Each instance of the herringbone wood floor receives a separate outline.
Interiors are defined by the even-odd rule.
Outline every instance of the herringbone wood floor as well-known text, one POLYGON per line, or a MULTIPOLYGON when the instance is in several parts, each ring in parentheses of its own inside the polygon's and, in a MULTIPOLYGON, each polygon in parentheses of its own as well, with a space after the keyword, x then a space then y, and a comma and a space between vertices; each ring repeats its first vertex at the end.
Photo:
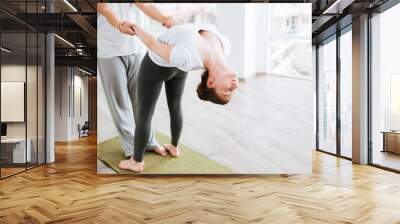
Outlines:
POLYGON ((349 161, 314 152, 313 175, 269 176, 105 176, 96 175, 96 142, 94 137, 75 142, 57 145, 57 163, 40 167, 7 179, 0 181, 0 223, 173 223, 374 223, 400 223, 400 175, 375 168, 366 166, 352 165, 349 161))

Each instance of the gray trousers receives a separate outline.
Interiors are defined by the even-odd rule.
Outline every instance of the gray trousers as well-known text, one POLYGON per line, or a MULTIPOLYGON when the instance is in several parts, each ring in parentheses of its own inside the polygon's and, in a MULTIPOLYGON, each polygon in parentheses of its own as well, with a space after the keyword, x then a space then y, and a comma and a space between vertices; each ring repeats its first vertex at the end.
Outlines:
MULTIPOLYGON (((99 76, 103 86, 107 103, 111 113, 112 119, 116 127, 126 157, 133 156, 134 150, 134 127, 138 112, 137 89, 137 79, 139 70, 143 56, 142 54, 132 54, 132 55, 107 58, 98 58, 97 63, 98 61, 99 76)), ((152 129, 146 145, 146 150, 152 150, 154 147, 159 146, 155 138, 154 132, 152 129)))

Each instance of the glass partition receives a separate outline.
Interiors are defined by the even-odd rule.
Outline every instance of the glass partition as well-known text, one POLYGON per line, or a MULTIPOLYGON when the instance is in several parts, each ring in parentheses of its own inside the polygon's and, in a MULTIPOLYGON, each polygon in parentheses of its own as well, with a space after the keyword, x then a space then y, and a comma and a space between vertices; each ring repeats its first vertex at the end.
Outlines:
POLYGON ((318 51, 318 82, 318 95, 319 93, 318 101, 319 127, 318 140, 319 150, 325 151, 327 152, 336 154, 336 84, 336 39, 332 37, 332 40, 319 46, 318 51))
POLYGON ((352 34, 351 29, 345 33, 340 36, 340 113, 341 129, 340 133, 341 137, 341 144, 340 151, 341 155, 348 158, 352 158, 352 34))
POLYGON ((27 73, 26 58, 27 60, 26 41, 26 32, 10 32, 8 33, 2 32, 1 37, 1 87, 1 120, 2 130, 1 149, 1 174, 3 178, 25 170, 26 168, 26 162, 30 162, 31 151, 29 151, 29 142, 27 145, 26 104, 26 77, 27 73))
POLYGON ((8 13, 0 12, 0 37, 1 55, 0 59, 1 103, 0 107, 1 129, 2 134, 0 148, 0 178, 4 178, 11 175, 21 172, 45 162, 45 70, 44 68, 46 55, 45 50, 45 35, 34 28, 17 19, 25 16, 26 12, 31 13, 39 13, 43 12, 44 1, 0 1, 0 8, 6 9, 8 13))

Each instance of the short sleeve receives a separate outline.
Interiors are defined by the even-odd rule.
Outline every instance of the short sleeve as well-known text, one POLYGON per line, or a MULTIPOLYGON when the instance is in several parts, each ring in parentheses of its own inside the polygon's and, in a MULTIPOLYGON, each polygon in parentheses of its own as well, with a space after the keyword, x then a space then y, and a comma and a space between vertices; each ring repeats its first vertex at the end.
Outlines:
POLYGON ((183 45, 179 45, 174 46, 170 54, 170 63, 175 66, 178 67, 192 67, 197 66, 196 61, 197 63, 196 56, 196 52, 194 52, 190 47, 183 45))

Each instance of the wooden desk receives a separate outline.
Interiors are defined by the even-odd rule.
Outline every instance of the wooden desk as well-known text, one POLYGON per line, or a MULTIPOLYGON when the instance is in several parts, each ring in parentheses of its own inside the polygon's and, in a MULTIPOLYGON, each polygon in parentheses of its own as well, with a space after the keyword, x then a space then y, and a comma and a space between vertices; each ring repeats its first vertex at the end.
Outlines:
POLYGON ((384 132, 380 132, 383 133, 383 152, 390 152, 398 154, 400 154, 400 131, 392 132, 394 131, 388 131, 384 132))

